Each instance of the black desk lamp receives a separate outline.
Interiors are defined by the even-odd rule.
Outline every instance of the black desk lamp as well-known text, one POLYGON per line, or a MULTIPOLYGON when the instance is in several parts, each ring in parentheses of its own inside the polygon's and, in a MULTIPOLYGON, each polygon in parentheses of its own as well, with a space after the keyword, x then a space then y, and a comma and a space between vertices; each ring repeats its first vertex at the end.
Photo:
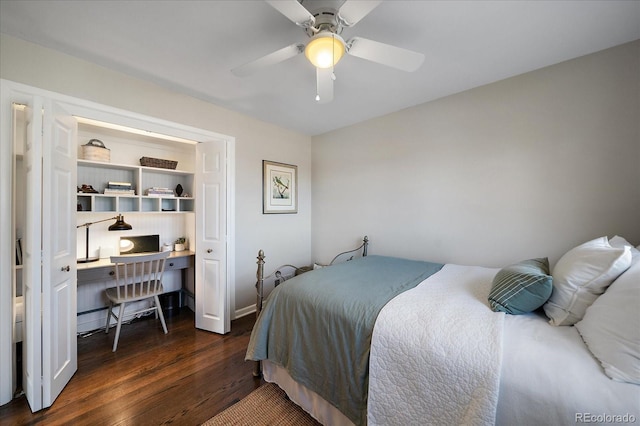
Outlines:
POLYGON ((94 262, 100 259, 97 257, 89 257, 89 227, 94 224, 116 219, 115 223, 109 226, 108 231, 116 231, 131 230, 132 226, 124 221, 123 215, 119 214, 115 217, 114 217, 98 221, 85 223, 77 226, 77 228, 86 227, 85 257, 83 258, 77 259, 77 263, 85 263, 94 262))

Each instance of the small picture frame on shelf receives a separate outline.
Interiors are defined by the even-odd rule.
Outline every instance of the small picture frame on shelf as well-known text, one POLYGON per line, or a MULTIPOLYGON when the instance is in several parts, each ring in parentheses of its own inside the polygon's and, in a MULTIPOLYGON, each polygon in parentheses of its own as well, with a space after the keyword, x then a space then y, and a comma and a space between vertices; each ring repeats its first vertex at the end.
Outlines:
POLYGON ((297 213, 297 166, 265 160, 263 160, 263 214, 286 214, 297 213))

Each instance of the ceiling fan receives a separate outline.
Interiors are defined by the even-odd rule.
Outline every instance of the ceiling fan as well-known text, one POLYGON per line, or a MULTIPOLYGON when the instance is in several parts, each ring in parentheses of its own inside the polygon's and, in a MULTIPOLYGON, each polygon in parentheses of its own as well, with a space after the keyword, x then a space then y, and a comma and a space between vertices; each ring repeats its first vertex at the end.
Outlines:
POLYGON ((354 56, 409 72, 416 71, 424 61, 424 54, 364 38, 356 37, 344 41, 340 35, 344 27, 350 27, 355 25, 383 1, 355 0, 264 0, 270 5, 305 31, 310 38, 307 43, 295 43, 233 69, 232 73, 238 76, 247 76, 264 67, 284 61, 304 52, 306 57, 316 68, 316 101, 328 104, 333 98, 334 67, 345 53, 354 56))

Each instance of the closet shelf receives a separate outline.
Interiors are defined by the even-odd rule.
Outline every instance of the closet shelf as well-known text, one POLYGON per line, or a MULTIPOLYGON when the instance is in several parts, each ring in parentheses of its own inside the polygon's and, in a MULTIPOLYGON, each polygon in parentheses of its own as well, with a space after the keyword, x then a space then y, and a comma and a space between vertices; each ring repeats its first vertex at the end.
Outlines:
POLYGON ((158 187, 173 189, 180 185, 185 194, 192 194, 194 187, 194 173, 182 170, 165 169, 134 165, 109 163, 87 160, 77 160, 78 186, 90 185, 99 193, 77 193, 78 213, 91 212, 101 212, 126 213, 130 212, 159 213, 178 213, 193 212, 195 207, 193 197, 161 196, 154 196, 142 195, 147 188, 158 187), (103 194, 104 189, 108 186, 108 182, 129 182, 137 194, 103 194))

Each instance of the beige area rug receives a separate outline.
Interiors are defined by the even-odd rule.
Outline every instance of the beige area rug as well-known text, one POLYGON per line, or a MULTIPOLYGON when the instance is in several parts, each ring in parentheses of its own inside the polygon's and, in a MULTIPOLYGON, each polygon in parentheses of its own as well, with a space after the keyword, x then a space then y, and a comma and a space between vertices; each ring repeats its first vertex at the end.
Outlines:
POLYGON ((276 385, 271 383, 266 383, 235 404, 229 407, 206 422, 201 426, 227 426, 234 425, 241 426, 278 425, 285 426, 289 425, 294 426, 306 425, 315 426, 320 424, 299 407, 288 399, 285 392, 276 385))

